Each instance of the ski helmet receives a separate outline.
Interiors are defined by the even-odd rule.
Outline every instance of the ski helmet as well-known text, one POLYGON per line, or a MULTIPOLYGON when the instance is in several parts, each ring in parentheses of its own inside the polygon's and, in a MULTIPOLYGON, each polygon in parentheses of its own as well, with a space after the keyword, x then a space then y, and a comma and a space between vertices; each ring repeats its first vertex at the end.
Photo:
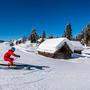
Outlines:
POLYGON ((12 47, 11 50, 15 51, 15 47, 12 47))

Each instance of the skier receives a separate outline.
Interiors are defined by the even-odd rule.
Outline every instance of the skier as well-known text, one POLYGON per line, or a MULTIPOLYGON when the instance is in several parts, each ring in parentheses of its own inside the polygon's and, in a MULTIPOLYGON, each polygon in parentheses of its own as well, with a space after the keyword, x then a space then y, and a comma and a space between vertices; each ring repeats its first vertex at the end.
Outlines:
POLYGON ((7 51, 4 55, 4 60, 9 62, 8 65, 9 66, 13 66, 14 65, 13 60, 14 62, 14 58, 11 58, 11 56, 18 57, 20 58, 20 55, 17 55, 14 53, 15 49, 13 46, 11 49, 7 51))

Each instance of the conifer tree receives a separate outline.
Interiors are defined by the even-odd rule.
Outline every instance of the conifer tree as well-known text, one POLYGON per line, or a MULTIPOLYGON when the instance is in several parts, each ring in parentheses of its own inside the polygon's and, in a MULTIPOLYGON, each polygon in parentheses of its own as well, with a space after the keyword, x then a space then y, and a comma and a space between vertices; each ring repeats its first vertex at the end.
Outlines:
POLYGON ((69 39, 70 40, 72 40, 73 36, 72 38, 72 31, 71 24, 67 24, 66 29, 65 29, 63 37, 65 37, 69 39))
POLYGON ((29 36, 29 40, 31 40, 31 43, 36 43, 38 39, 39 38, 37 32, 36 34, 36 29, 32 29, 31 35, 29 36))

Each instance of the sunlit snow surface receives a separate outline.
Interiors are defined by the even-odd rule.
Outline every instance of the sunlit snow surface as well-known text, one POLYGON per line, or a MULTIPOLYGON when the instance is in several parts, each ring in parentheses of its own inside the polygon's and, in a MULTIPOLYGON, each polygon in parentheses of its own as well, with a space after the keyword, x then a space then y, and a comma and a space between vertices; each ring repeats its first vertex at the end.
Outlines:
MULTIPOLYGON (((26 70, 25 68, 19 69, 8 69, 1 66, 0 67, 0 90, 90 90, 90 59, 88 55, 87 57, 87 53, 84 53, 88 50, 88 54, 89 53, 89 49, 86 49, 87 50, 82 53, 85 55, 77 55, 72 59, 65 60, 61 59, 55 59, 49 58, 42 56, 39 55, 34 52, 36 50, 32 47, 24 47, 23 49, 23 46, 17 46, 16 49, 17 47, 16 53, 21 55, 21 58, 16 59, 16 61, 14 62, 28 64, 28 65, 43 66, 48 66, 48 68, 40 69, 38 69, 34 67, 30 70, 26 70)), ((5 48, 5 46, 2 47, 5 48)))

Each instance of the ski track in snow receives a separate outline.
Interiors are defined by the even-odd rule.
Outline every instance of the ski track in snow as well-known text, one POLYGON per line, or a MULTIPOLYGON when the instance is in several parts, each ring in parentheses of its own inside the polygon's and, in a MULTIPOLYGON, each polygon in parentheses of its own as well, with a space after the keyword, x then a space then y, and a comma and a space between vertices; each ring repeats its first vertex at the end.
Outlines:
MULTIPOLYGON (((5 75, 7 74, 7 76, 4 76, 4 75, 0 75, 0 78, 2 78, 2 80, 0 79, 0 81, 1 82, 0 85, 1 87, 8 87, 10 85, 11 86, 15 85, 15 86, 28 85, 33 83, 38 83, 39 81, 43 80, 48 77, 47 76, 50 71, 50 70, 49 71, 46 71, 45 72, 40 70, 32 71, 30 72, 30 71, 26 71, 26 72, 24 71, 24 74, 23 71, 22 72, 20 71, 18 75, 14 75, 17 71, 15 71, 15 73, 13 73, 13 71, 11 72, 11 70, 8 71, 9 72, 9 74, 6 73, 5 75), (37 76, 38 74, 39 73, 39 76, 37 76), (3 82, 4 79, 4 82, 3 82), (26 73, 28 73, 26 74, 26 73), (19 74, 21 74, 19 75, 19 74), (33 76, 35 76, 33 77, 33 76), (39 72, 38 72, 39 71, 39 72), (20 73, 21 72, 21 73, 20 73), (19 82, 18 82, 19 81, 19 82)), ((4 71, 5 72, 5 70, 4 71)), ((18 70, 19 71, 19 70, 18 70)))

